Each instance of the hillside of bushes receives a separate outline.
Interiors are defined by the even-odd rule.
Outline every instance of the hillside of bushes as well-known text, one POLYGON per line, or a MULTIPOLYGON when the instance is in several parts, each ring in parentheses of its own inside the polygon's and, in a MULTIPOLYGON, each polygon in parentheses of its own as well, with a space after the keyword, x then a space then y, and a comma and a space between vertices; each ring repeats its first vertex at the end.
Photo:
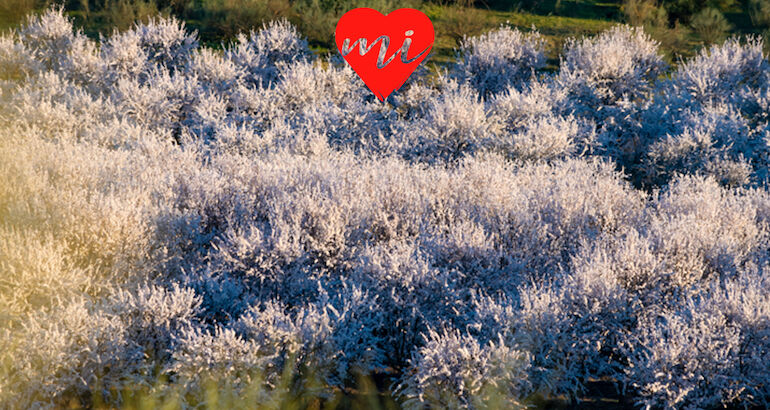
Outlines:
POLYGON ((0 4, 0 30, 16 27, 31 13, 41 13, 51 6, 62 6, 75 27, 94 40, 131 28, 135 21, 147 22, 159 14, 168 18, 173 17, 185 23, 189 30, 195 30, 200 44, 220 50, 243 32, 247 32, 273 20, 286 19, 294 25, 308 42, 312 51, 323 56, 336 51, 333 38, 335 24, 345 12, 356 7, 370 7, 386 13, 402 7, 416 8, 427 14, 434 24, 437 36, 432 62, 443 66, 455 59, 454 50, 464 38, 476 36, 505 24, 527 32, 535 26, 544 39, 548 70, 557 70, 563 45, 571 37, 594 36, 620 23, 644 27, 646 33, 659 43, 659 49, 667 62, 676 64, 680 59, 693 57, 704 46, 720 43, 731 35, 765 35, 770 27, 770 0, 474 0, 3 0, 0 4))
POLYGON ((156 18, 94 41, 76 29, 60 8, 29 16, 17 29, 0 37, 0 407, 198 407, 333 408, 364 386, 404 408, 517 408, 545 396, 578 401, 596 379, 609 384, 627 403, 646 408, 770 407, 770 253, 769 128, 770 70, 760 37, 729 38, 674 66, 667 64, 656 41, 641 29, 617 25, 596 36, 566 40, 557 70, 547 70, 546 40, 536 29, 525 32, 504 25, 461 42, 458 59, 437 72, 419 71, 382 104, 339 57, 319 58, 293 24, 278 19, 217 49, 201 46, 197 36, 176 19, 156 18))

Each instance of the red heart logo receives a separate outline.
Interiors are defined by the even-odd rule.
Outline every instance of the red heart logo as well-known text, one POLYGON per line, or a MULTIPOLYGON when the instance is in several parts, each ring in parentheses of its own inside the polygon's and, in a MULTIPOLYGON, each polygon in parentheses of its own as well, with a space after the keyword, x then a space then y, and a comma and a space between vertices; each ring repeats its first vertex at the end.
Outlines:
POLYGON ((335 39, 339 51, 352 68, 382 102, 392 93, 402 85, 417 67, 430 53, 435 35, 432 23, 426 15, 418 10, 407 8, 395 10, 386 16, 371 8, 356 8, 343 15, 336 26, 335 39))

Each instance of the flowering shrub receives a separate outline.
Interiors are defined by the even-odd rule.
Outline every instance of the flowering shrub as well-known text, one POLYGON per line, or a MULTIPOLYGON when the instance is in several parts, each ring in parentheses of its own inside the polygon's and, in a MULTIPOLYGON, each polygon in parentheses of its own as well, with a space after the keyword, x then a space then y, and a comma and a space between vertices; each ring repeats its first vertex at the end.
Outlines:
POLYGON ((731 101, 744 86, 752 88, 763 85, 766 80, 764 73, 768 63, 762 52, 763 42, 756 38, 749 38, 743 45, 738 38, 732 38, 720 45, 715 45, 708 49, 702 51, 694 58, 681 66, 675 73, 673 81, 669 85, 674 93, 680 94, 684 104, 701 103, 711 101, 731 101))
POLYGON ((305 60, 309 55, 308 43, 298 33, 294 27, 284 20, 267 23, 259 32, 251 32, 249 36, 242 34, 238 36, 237 41, 226 53, 228 58, 238 67, 246 71, 247 76, 243 79, 249 82, 267 85, 276 80, 278 76, 278 68, 281 63, 287 63, 305 60))
POLYGON ((457 62, 453 68, 453 74, 461 80, 468 81, 482 96, 486 96, 497 93, 512 85, 519 86, 535 75, 536 70, 540 69, 545 66, 544 41, 542 36, 536 32, 526 34, 504 25, 499 29, 477 37, 465 38, 461 45, 457 62))
POLYGON ((128 398, 119 392, 144 389, 187 406, 199 406, 212 379, 244 399, 277 406, 298 396, 327 400, 366 377, 381 381, 405 407, 522 407, 532 394, 556 394, 579 400, 598 377, 616 384, 634 403, 649 407, 769 406, 770 290, 767 279, 770 215, 770 193, 767 189, 770 84, 760 39, 726 41, 677 66, 668 77, 655 45, 641 30, 619 27, 597 37, 569 42, 559 72, 543 73, 542 37, 505 28, 463 42, 460 61, 436 79, 419 72, 387 103, 377 101, 341 59, 317 60, 300 34, 286 21, 270 23, 219 51, 200 46, 178 21, 158 19, 96 41, 77 33, 60 9, 52 9, 0 38, 0 356, 0 406, 51 407, 102 400, 119 407, 128 398))
POLYGON ((560 76, 565 85, 579 94, 583 91, 603 102, 612 102, 624 98, 632 99, 642 97, 651 87, 652 82, 666 67, 657 51, 658 44, 640 29, 619 26, 599 35, 596 39, 571 39, 565 46, 560 76))

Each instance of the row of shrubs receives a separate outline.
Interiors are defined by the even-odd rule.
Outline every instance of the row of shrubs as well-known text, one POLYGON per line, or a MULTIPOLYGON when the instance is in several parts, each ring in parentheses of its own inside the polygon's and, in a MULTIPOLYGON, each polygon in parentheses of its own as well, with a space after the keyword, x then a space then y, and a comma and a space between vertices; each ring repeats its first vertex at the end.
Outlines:
POLYGON ((517 407, 538 393, 579 399, 592 379, 610 380, 639 406, 709 408, 728 404, 770 406, 770 283, 768 276, 770 193, 767 189, 770 77, 761 39, 730 39, 671 69, 663 62, 656 45, 642 30, 619 26, 596 37, 568 41, 557 73, 544 73, 543 37, 505 27, 463 42, 456 63, 434 76, 419 71, 384 104, 377 101, 339 57, 318 62, 296 29, 282 20, 241 36, 221 52, 199 46, 197 37, 174 19, 156 19, 94 42, 76 30, 60 9, 52 9, 0 40, 0 405, 12 407, 108 404, 124 405, 132 390, 175 400, 176 406, 217 405, 205 387, 212 379, 249 403, 280 404, 301 397, 329 400, 364 376, 384 377, 404 407, 517 407))
MULTIPOLYGON (((314 48, 334 49, 333 34, 336 23, 343 13, 355 7, 371 7, 386 13, 401 7, 409 7, 421 9, 431 15, 439 37, 453 39, 458 46, 465 37, 477 35, 493 26, 493 16, 484 9, 489 7, 508 10, 543 12, 542 5, 524 4, 517 7, 492 3, 474 3, 470 1, 449 2, 416 0, 403 1, 383 0, 97 0, 70 0, 62 3, 69 16, 73 17, 76 26, 82 27, 87 35, 93 38, 109 34, 116 29, 120 31, 129 29, 135 21, 146 21, 159 13, 168 17, 173 16, 185 22, 198 31, 198 37, 203 43, 217 47, 223 42, 232 41, 239 33, 273 20, 286 19, 296 25, 314 48)), ((730 3, 723 7, 696 7, 697 12, 685 18, 670 13, 666 7, 655 0, 625 0, 617 7, 609 7, 613 11, 602 14, 595 6, 588 7, 593 11, 562 10, 559 14, 606 20, 624 21, 635 26, 642 26, 655 38, 663 42, 663 49, 671 55, 690 54, 693 38, 709 44, 722 41, 734 28, 723 15, 724 9, 738 7, 730 3)), ((0 29, 21 21, 26 14, 55 3, 50 0, 6 0, 0 7, 0 29)), ((745 8, 751 17, 752 27, 739 27, 740 31, 752 30, 761 33, 770 21, 770 8, 755 0, 745 8)))
POLYGON ((0 29, 22 22, 26 14, 43 10, 52 5, 60 5, 73 17, 77 26, 83 27, 89 36, 96 37, 100 34, 108 34, 115 30, 125 30, 131 28, 135 21, 146 21, 159 14, 187 21, 199 31, 200 38, 206 43, 219 44, 223 39, 232 40, 241 32, 245 32, 266 22, 279 19, 287 19, 300 28, 313 45, 327 47, 333 45, 334 27, 343 13, 355 7, 372 7, 386 13, 401 7, 421 8, 422 0, 395 1, 390 0, 183 0, 4 0, 0 5, 0 29))

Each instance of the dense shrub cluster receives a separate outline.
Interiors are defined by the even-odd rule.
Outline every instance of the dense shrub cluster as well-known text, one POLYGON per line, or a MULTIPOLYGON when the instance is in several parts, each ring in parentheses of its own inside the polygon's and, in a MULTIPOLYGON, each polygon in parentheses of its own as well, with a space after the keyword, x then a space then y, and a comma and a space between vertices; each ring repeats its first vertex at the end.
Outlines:
POLYGON ((438 78, 416 76, 386 104, 379 103, 352 71, 335 59, 317 62, 294 27, 280 20, 241 37, 222 52, 199 47, 195 36, 175 20, 154 20, 95 42, 75 31, 61 12, 53 9, 0 39, 0 399, 3 405, 60 405, 71 400, 122 402, 124 389, 144 388, 194 404, 204 400, 202 387, 213 378, 264 404, 281 395, 330 397, 362 376, 390 376, 393 392, 405 406, 473 407, 522 405, 532 393, 563 394, 578 399, 591 379, 615 381, 638 404, 649 407, 770 405, 770 282, 767 277, 770 216, 770 193, 766 190, 770 78, 760 39, 730 39, 667 72, 654 43, 641 30, 619 27, 597 37, 567 42, 560 72, 543 74, 541 37, 507 28, 465 41, 459 62, 438 78))

